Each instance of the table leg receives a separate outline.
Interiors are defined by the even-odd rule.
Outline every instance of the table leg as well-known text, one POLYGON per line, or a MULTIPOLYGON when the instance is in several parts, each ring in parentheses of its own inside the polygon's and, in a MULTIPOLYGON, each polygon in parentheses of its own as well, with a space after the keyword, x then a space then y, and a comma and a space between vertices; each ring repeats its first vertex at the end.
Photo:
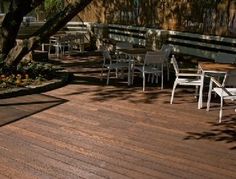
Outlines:
POLYGON ((203 95, 204 81, 204 76, 205 76, 204 72, 202 72, 201 81, 201 85, 199 91, 199 96, 198 105, 198 109, 201 109, 203 106, 203 95))
POLYGON ((129 60, 128 71, 128 86, 132 85, 131 84, 131 56, 129 56, 129 60))

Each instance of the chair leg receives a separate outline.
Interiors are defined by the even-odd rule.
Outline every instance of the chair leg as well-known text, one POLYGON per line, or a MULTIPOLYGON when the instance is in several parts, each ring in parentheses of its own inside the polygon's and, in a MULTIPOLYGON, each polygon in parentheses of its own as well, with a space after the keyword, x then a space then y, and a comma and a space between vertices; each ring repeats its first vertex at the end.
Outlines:
POLYGON ((168 61, 166 66, 167 68, 167 80, 169 81, 170 76, 169 71, 169 64, 168 61))
POLYGON ((212 84, 213 86, 212 81, 210 81, 208 94, 207 107, 206 111, 209 111, 210 109, 211 96, 212 92, 212 84))
POLYGON ((199 90, 199 94, 198 105, 198 109, 201 109, 203 106, 203 90, 204 78, 204 74, 202 74, 201 79, 201 84, 199 90))
POLYGON ((161 89, 163 89, 163 84, 164 76, 162 71, 161 78, 162 78, 161 81, 161 89))
POLYGON ((152 83, 154 83, 155 74, 152 74, 152 83))
POLYGON ((131 78, 131 82, 133 85, 134 79, 134 68, 132 68, 132 70, 131 75, 132 73, 131 78))
POLYGON ((107 83, 106 83, 108 86, 109 82, 110 72, 110 68, 108 71, 107 78, 107 83))
POLYGON ((211 96, 211 92, 209 90, 208 97, 207 106, 206 111, 209 111, 210 110, 211 96))
POLYGON ((195 93, 194 98, 197 98, 198 90, 199 87, 197 85, 195 88, 195 93))
POLYGON ((51 51, 51 44, 49 44, 48 54, 50 57, 51 51))
POLYGON ((143 93, 145 90, 145 73, 143 71, 143 93))
POLYGON ((150 82, 151 74, 148 74, 148 77, 147 82, 150 82))
POLYGON ((118 78, 118 68, 116 68, 116 78, 118 78))
POLYGON ((123 79, 124 77, 124 68, 121 68, 121 74, 120 78, 123 79))
POLYGON ((170 104, 173 104, 174 95, 177 84, 177 82, 175 81, 173 86, 171 98, 170 104))
POLYGON ((219 114, 219 123, 223 122, 222 121, 223 107, 223 97, 221 97, 220 111, 219 114))
POLYGON ((103 78, 103 66, 101 72, 100 77, 101 82, 103 78))

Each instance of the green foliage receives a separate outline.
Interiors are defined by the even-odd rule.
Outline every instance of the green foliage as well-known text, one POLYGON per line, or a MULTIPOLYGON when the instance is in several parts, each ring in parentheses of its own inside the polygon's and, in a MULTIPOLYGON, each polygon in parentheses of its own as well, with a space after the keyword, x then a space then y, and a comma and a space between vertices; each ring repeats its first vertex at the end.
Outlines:
POLYGON ((46 19, 48 19, 57 13, 61 10, 63 9, 64 5, 64 0, 45 0, 44 4, 45 14, 46 12, 45 16, 46 14, 46 19))
POLYGON ((44 81, 49 80, 55 77, 56 75, 56 69, 50 64, 35 62, 30 61, 32 62, 21 62, 17 67, 17 71, 12 71, 8 68, 2 65, 0 69, 0 90, 8 88, 21 87, 23 87, 29 85, 38 85, 42 83, 44 81))
POLYGON ((43 63, 37 62, 30 62, 28 63, 20 63, 17 67, 17 72, 21 74, 28 74, 30 78, 35 79, 39 77, 46 79, 50 79, 54 77, 55 77, 56 69, 50 64, 43 63))

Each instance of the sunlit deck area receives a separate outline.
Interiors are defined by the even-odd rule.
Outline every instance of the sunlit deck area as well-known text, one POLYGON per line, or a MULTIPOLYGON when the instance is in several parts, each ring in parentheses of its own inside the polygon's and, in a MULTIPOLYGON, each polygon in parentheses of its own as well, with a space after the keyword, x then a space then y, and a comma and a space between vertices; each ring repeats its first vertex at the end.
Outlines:
POLYGON ((169 105, 173 80, 164 83, 164 89, 160 90, 160 85, 147 85, 145 93, 142 89, 142 80, 136 80, 133 86, 127 87, 127 79, 112 79, 107 87, 105 80, 100 81, 100 73, 101 59, 96 56, 82 57, 68 57, 63 60, 64 65, 69 71, 74 73, 74 79, 67 85, 61 88, 41 94, 30 95, 0 100, 0 178, 75 178, 116 178, 120 179, 129 178, 141 179, 156 178, 236 178, 236 116, 233 108, 224 110, 223 121, 220 125, 218 122, 219 104, 217 99, 214 100, 211 111, 207 112, 205 108, 206 104, 206 93, 204 97, 204 109, 197 109, 197 100, 194 96, 194 88, 177 87, 174 104, 169 105))

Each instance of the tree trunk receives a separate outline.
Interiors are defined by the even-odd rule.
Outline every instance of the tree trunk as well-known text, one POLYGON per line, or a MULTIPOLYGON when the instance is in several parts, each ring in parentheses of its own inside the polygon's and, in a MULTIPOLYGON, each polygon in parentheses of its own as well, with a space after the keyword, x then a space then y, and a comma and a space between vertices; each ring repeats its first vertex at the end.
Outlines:
POLYGON ((39 43, 44 41, 46 40, 52 35, 62 28, 75 16, 87 6, 92 0, 79 0, 67 5, 63 10, 47 21, 39 30, 34 33, 32 37, 28 40, 24 40, 23 43, 21 43, 17 45, 12 49, 8 55, 5 60, 5 63, 9 69, 10 67, 16 68, 16 67, 24 56, 36 47, 39 43))
POLYGON ((20 28, 20 26, 23 20, 23 17, 33 10, 36 7, 41 4, 44 0, 35 0, 37 1, 31 0, 18 0, 16 3, 16 7, 10 8, 9 6, 9 11, 6 15, 2 23, 0 30, 0 45, 1 51, 3 58, 5 58, 11 49, 15 46, 16 40, 17 35, 20 28))

